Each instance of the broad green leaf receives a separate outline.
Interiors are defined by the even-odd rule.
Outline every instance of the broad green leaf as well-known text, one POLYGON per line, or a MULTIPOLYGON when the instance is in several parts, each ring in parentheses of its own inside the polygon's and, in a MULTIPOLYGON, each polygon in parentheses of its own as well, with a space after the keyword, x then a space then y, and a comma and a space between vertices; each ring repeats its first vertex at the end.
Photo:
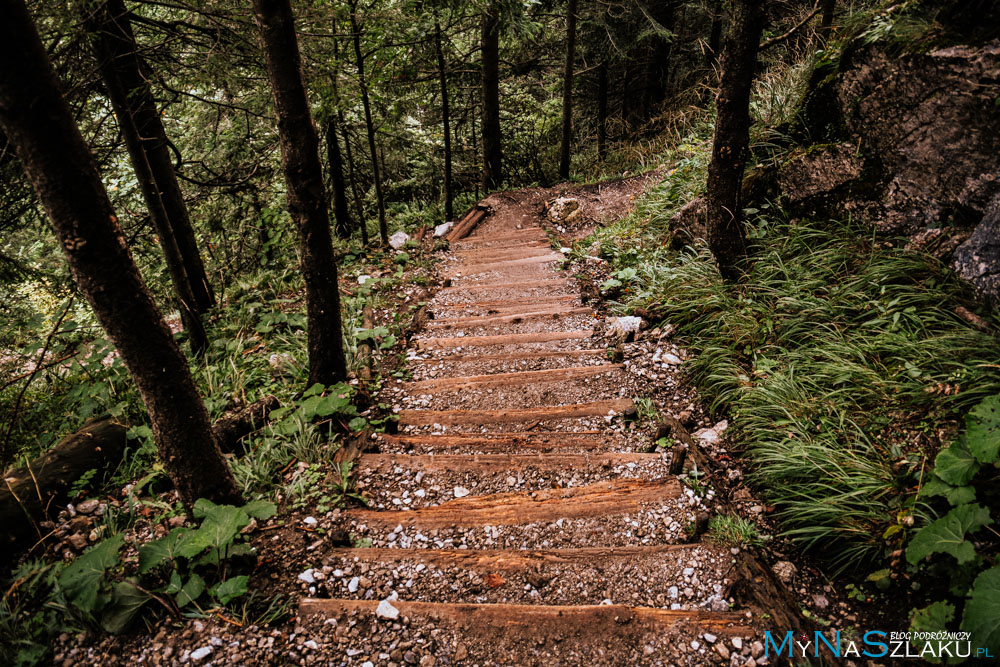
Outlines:
POLYGON ((101 625, 108 632, 114 634, 122 632, 141 609, 151 598, 149 594, 139 589, 134 579, 128 579, 115 585, 110 602, 101 619, 101 625))
POLYGON ((936 457, 934 471, 943 481, 956 486, 966 485, 973 477, 979 469, 980 465, 966 446, 966 438, 962 437, 946 448, 941 450, 936 457))
POLYGON ((245 575, 230 578, 217 584, 210 590, 210 594, 223 605, 227 604, 232 600, 246 594, 249 576, 245 575))
MULTIPOLYGON (((947 624, 955 618, 955 607, 950 603, 939 601, 933 603, 926 607, 915 612, 912 616, 909 631, 914 632, 937 632, 947 630, 947 624)), ((939 652, 938 648, 943 641, 928 642, 916 639, 915 644, 922 650, 929 642, 935 645, 933 654, 938 656, 939 652)), ((935 664, 940 664, 941 658, 932 658, 928 655, 922 658, 928 662, 935 664)))
POLYGON ((205 582, 198 574, 192 573, 190 577, 176 596, 175 601, 178 607, 182 608, 188 604, 198 599, 205 590, 205 582))
POLYGON ((179 592, 183 586, 183 582, 179 573, 175 570, 171 572, 170 580, 167 586, 164 590, 165 594, 173 595, 179 592))
POLYGON ((277 510, 276 506, 272 503, 264 500, 256 500, 247 504, 242 508, 250 517, 262 520, 268 519, 272 517, 276 514, 277 510))
POLYGON ((945 497, 952 506, 973 502, 975 499, 975 489, 971 486, 953 486, 944 482, 936 475, 932 473, 924 484, 920 490, 920 497, 928 497, 941 496, 945 497))
POLYGON ((100 610, 107 601, 107 597, 102 592, 102 582, 107 572, 118 564, 118 553, 123 544, 123 536, 118 534, 103 541, 92 547, 64 569, 60 575, 58 582, 68 599, 84 612, 89 613, 100 610))
POLYGON ((357 432, 363 430, 368 424, 367 420, 363 417, 355 417, 349 421, 348 428, 353 432, 357 432))
POLYGON ((996 566, 979 574, 974 583, 971 595, 965 605, 961 626, 964 631, 970 632, 972 646, 989 648, 992 655, 996 656, 1000 651, 1000 566, 996 566))
POLYGON ((163 537, 139 547, 139 574, 144 574, 165 561, 174 561, 179 555, 179 546, 190 529, 181 527, 172 531, 163 537))
POLYGON ((985 399, 972 409, 966 417, 966 438, 970 452, 980 461, 989 464, 997 462, 1000 451, 1000 395, 985 399))
POLYGON ((921 529, 914 536, 906 550, 907 560, 914 565, 925 557, 934 553, 945 553, 954 556, 960 565, 975 559, 975 549, 971 542, 966 540, 966 534, 974 532, 983 526, 992 523, 988 510, 977 504, 965 504, 952 508, 947 514, 921 529))

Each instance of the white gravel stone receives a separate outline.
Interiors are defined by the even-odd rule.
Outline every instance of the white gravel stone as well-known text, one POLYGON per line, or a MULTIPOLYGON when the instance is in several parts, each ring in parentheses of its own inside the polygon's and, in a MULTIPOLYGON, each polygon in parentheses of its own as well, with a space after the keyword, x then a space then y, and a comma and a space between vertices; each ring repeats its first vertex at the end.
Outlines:
POLYGON ((389 245, 395 250, 399 250, 411 238, 405 231, 398 231, 389 237, 389 245))
POLYGON ((382 600, 376 608, 376 614, 379 618, 383 618, 391 620, 394 620, 398 618, 400 614, 397 608, 390 604, 389 600, 382 600))
POLYGON ((297 579, 306 583, 311 584, 315 583, 315 579, 313 575, 313 570, 314 569, 310 568, 301 573, 297 577, 297 579))
POLYGON ((465 488, 460 486, 456 486, 453 491, 454 497, 457 498, 461 498, 469 495, 470 491, 465 488))
POLYGON ((190 654, 190 659, 195 661, 199 661, 211 654, 213 650, 211 646, 206 646, 193 650, 190 654))

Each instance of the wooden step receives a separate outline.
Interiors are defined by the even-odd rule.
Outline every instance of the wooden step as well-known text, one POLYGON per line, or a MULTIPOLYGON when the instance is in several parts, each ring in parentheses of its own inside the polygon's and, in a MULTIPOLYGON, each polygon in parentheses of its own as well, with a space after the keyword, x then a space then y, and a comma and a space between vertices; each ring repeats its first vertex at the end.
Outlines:
POLYGON ((553 296, 517 298, 499 301, 471 302, 445 303, 435 303, 437 309, 484 309, 508 310, 516 308, 522 309, 526 306, 550 306, 554 307, 559 304, 577 301, 579 297, 575 295, 551 295, 553 296))
POLYGON ((417 454, 457 453, 472 452, 509 452, 513 450, 520 450, 540 452, 583 452, 606 449, 609 443, 610 435, 598 431, 587 432, 515 432, 500 434, 450 435, 380 435, 379 440, 388 448, 405 449, 417 454))
POLYGON ((435 506, 409 510, 382 511, 366 509, 349 509, 344 513, 347 518, 360 524, 389 527, 401 525, 422 530, 449 528, 478 528, 485 525, 496 526, 521 525, 565 519, 570 520, 597 517, 610 517, 633 513, 648 505, 675 499, 682 493, 682 484, 673 477, 657 480, 614 480, 580 487, 494 494, 456 498, 435 506))
POLYGON ((518 323, 526 320, 549 319, 558 319, 562 317, 581 314, 594 314, 593 308, 588 307, 555 307, 513 314, 479 317, 465 317, 436 319, 427 323, 427 329, 451 329, 461 327, 483 326, 497 324, 518 323))
POLYGON ((493 290, 523 289, 527 290, 562 286, 569 290, 573 290, 575 296, 576 288, 565 278, 554 278, 550 279, 543 279, 502 283, 486 282, 467 283, 462 281, 449 287, 443 288, 437 293, 442 294, 484 289, 493 290))
POLYGON ((400 454, 362 454, 355 465, 359 474, 393 471, 397 466, 407 470, 428 472, 447 471, 461 473, 503 472, 516 474, 519 469, 530 467, 542 470, 567 471, 581 470, 590 467, 608 467, 619 464, 661 462, 666 459, 662 454, 607 453, 533 453, 529 454, 441 454, 420 455, 400 454))
POLYGON ((531 352, 522 352, 506 354, 490 354, 486 355, 460 354, 447 355, 425 359, 421 358, 411 359, 409 363, 428 364, 474 362, 495 362, 512 360, 537 359, 564 357, 605 357, 608 353, 607 349, 562 350, 557 349, 531 352))
POLYGON ((717 551, 723 556, 727 550, 700 543, 638 547, 612 547, 555 549, 475 550, 429 549, 334 548, 326 552, 326 557, 365 562, 386 563, 412 561, 444 567, 453 565, 483 572, 507 572, 536 570, 543 565, 588 564, 604 561, 647 558, 666 555, 674 555, 679 559, 685 557, 683 553, 702 550, 717 551))
POLYGON ((496 235, 474 234, 451 244, 455 249, 492 243, 509 242, 515 242, 529 240, 536 240, 548 241, 548 237, 542 229, 538 227, 530 227, 524 229, 496 235))
POLYGON ((576 331, 550 332, 540 332, 517 334, 509 334, 486 336, 474 336, 418 339, 414 341, 418 349, 439 349, 473 346, 518 345, 566 340, 585 339, 594 335, 592 330, 578 330, 576 331))
MULTIPOLYGON (((707 632, 720 637, 745 636, 753 632, 742 613, 674 610, 618 605, 590 605, 568 606, 490 604, 460 604, 395 600, 387 603, 403 618, 409 619, 410 624, 457 631, 462 639, 456 642, 439 641, 436 658, 464 664, 556 664, 623 665, 675 663, 671 656, 680 656, 678 632, 686 644, 707 632), (663 641, 663 646, 651 656, 645 649, 663 641), (569 663, 553 658, 561 654, 574 657, 569 663), (545 657, 545 652, 556 650, 556 656, 545 657)), ((338 625, 349 625, 352 617, 357 619, 356 633, 376 633, 393 622, 375 616, 381 601, 305 598, 298 605, 299 616, 305 618, 315 615, 338 618, 338 625)), ((716 658, 705 655, 703 664, 715 663, 716 658)))
POLYGON ((424 380, 404 384, 404 389, 412 395, 417 393, 454 391, 475 388, 572 381, 622 369, 623 364, 610 364, 502 373, 482 375, 424 380))
POLYGON ((557 420, 583 417, 606 416, 611 412, 620 414, 633 405, 632 399, 613 399, 577 404, 506 410, 446 410, 442 411, 424 410, 403 410, 399 412, 399 426, 415 425, 414 426, 439 424, 450 425, 472 425, 477 426, 490 423, 510 423, 557 420))
POLYGON ((506 269, 515 269, 532 265, 544 264, 559 261, 561 261, 566 258, 560 253, 550 253, 543 255, 520 259, 516 259, 471 265, 459 265, 453 268, 457 269, 457 272, 464 276, 472 275, 494 271, 502 271, 506 269))
POLYGON ((514 259, 520 259, 536 257, 553 252, 549 244, 541 243, 521 244, 511 247, 469 249, 456 251, 454 254, 464 261, 476 261, 476 263, 493 263, 499 261, 514 259))

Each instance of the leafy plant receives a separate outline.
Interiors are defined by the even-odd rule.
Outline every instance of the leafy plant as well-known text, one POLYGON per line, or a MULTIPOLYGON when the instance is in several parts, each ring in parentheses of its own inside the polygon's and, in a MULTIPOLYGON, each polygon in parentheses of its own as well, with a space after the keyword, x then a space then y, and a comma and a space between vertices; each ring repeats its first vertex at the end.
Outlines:
MULTIPOLYGON (((989 509, 976 502, 977 488, 987 493, 996 483, 1000 466, 1000 395, 985 398, 967 413, 964 432, 950 445, 938 453, 933 470, 919 492, 922 499, 943 498, 950 507, 945 514, 923 526, 912 535, 905 550, 906 558, 911 568, 924 568, 923 561, 932 560, 931 569, 948 568, 951 593, 959 597, 958 604, 963 604, 960 627, 971 634, 972 642, 996 652, 1000 646, 1000 566, 989 567, 990 560, 973 537, 994 523, 989 509), (978 477, 991 476, 990 483, 974 484, 978 477)), ((956 617, 956 606, 945 600, 937 600, 913 613, 911 630, 943 630, 956 617)))

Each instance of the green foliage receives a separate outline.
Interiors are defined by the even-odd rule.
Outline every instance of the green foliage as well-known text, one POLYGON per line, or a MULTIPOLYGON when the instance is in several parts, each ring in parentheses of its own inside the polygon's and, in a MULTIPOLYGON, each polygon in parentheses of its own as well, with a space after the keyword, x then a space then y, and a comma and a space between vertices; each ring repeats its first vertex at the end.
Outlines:
MULTIPOLYGON (((609 259, 615 271, 631 266, 638 271, 635 289, 620 311, 640 307, 677 326, 679 334, 695 353, 686 367, 714 409, 729 411, 754 463, 753 479, 776 507, 787 535, 803 546, 819 548, 838 566, 876 561, 883 552, 885 538, 904 531, 915 501, 907 491, 906 475, 919 468, 920 455, 904 444, 931 424, 954 419, 1000 388, 1000 377, 995 364, 996 337, 973 329, 954 315, 956 305, 970 305, 962 284, 935 259, 874 242, 866 231, 854 223, 781 222, 765 203, 752 215, 755 255, 749 277, 735 290, 723 284, 708 252, 692 248, 676 256, 663 248, 664 221, 678 206, 671 193, 692 191, 691 180, 702 177, 687 162, 687 173, 673 172, 646 197, 629 220, 596 235, 604 251, 612 233, 627 239, 609 259), (901 424, 899 414, 913 415, 901 424)), ((955 480, 975 472, 960 467, 977 463, 957 450, 943 456, 954 464, 941 469, 955 480)), ((937 488, 957 502, 968 502, 969 491, 937 488)))
POLYGON ((736 515, 716 515, 710 519, 708 529, 708 539, 715 543, 720 545, 741 547, 762 545, 764 541, 756 524, 752 521, 736 515))
MULTIPOLYGON (((1000 565, 989 569, 982 542, 974 540, 973 535, 994 523, 989 509, 975 502, 978 489, 985 498, 993 499, 1000 458, 996 450, 996 413, 1000 394, 985 398, 968 412, 965 422, 965 430, 953 443, 938 454, 931 477, 920 490, 920 498, 927 499, 942 496, 953 506, 943 515, 923 526, 912 535, 906 548, 906 561, 932 577, 935 572, 946 572, 950 581, 960 583, 951 587, 952 595, 969 592, 962 611, 961 629, 970 632, 973 645, 989 647, 993 653, 1000 648, 1000 565), (983 455, 979 460, 973 458, 971 449, 983 455), (931 559, 930 568, 924 563, 925 559, 931 559), (969 588, 963 581, 973 581, 969 588)), ((955 606, 939 599, 916 613, 910 627, 942 631, 954 617, 955 606)))
POLYGON ((12 582, 0 605, 0 655, 4 664, 37 664, 47 656, 49 638, 59 631, 82 624, 100 627, 108 632, 121 633, 153 601, 173 615, 184 613, 202 614, 208 608, 230 605, 247 594, 249 575, 233 572, 256 559, 241 531, 254 519, 263 519, 275 515, 275 505, 262 501, 254 501, 241 508, 215 504, 203 499, 196 502, 195 515, 203 520, 197 528, 176 527, 164 536, 139 547, 137 566, 130 564, 121 553, 125 536, 118 534, 99 542, 69 564, 29 562, 12 571, 12 582))

